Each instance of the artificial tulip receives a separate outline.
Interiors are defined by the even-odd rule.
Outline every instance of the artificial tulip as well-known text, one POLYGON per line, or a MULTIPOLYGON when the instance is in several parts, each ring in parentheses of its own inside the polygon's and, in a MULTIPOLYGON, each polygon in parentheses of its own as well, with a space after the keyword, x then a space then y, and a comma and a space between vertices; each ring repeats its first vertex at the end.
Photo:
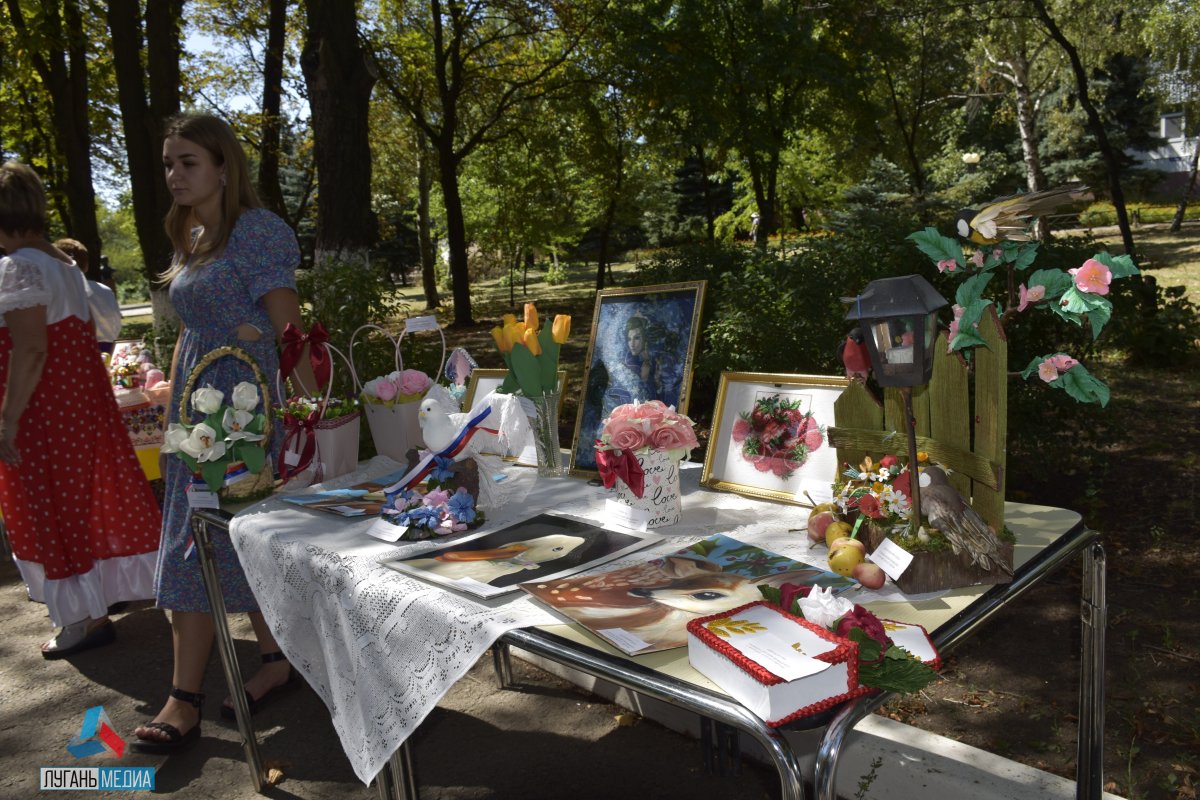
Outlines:
POLYGON ((507 340, 510 350, 515 344, 524 342, 525 331, 525 327, 524 323, 519 322, 515 322, 504 327, 504 334, 507 340))
POLYGON ((502 326, 506 328, 510 325, 514 324, 517 322, 516 318, 514 314, 509 313, 502 316, 502 326))
POLYGON ((511 351, 511 346, 504 334, 503 329, 499 326, 497 326, 492 329, 491 333, 496 345, 501 352, 502 353, 507 353, 511 351))
POLYGON ((535 303, 526 303, 524 306, 524 321, 527 331, 537 332, 539 328, 539 319, 535 303))
POLYGON ((554 342, 561 345, 565 343, 569 337, 571 324, 571 317, 568 315, 557 315, 552 324, 552 335, 554 342))
POLYGON ((542 348, 538 340, 535 330, 527 329, 524 338, 523 342, 533 355, 538 356, 542 355, 542 348))

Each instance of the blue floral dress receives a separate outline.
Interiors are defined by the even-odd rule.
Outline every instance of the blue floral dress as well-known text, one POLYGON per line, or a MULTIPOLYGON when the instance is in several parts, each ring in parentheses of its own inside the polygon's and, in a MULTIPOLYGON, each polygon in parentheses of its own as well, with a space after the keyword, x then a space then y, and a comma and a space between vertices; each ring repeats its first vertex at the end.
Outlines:
MULTIPOLYGON (((178 347, 177 368, 171 379, 175 397, 168 415, 171 422, 179 421, 179 400, 185 382, 199 360, 214 348, 232 345, 242 348, 255 360, 266 377, 272 394, 278 365, 275 333, 261 298, 274 288, 295 288, 295 269, 301 257, 293 231, 280 217, 264 209, 248 209, 240 215, 221 257, 196 269, 186 268, 170 283, 170 299, 185 326, 178 347), (239 338, 235 329, 247 322, 262 331, 262 338, 253 342, 239 338)), ((191 541, 190 512, 185 493, 192 476, 178 457, 167 457, 163 525, 156 577, 156 595, 158 608, 195 612, 210 611, 195 552, 187 553, 191 541)), ((214 543, 224 600, 229 613, 259 610, 227 533, 214 531, 214 543)), ((244 380, 257 384, 251 368, 236 358, 220 358, 213 363, 197 378, 196 387, 209 385, 224 392, 228 402, 234 385, 244 380)), ((279 439, 276 435, 274 451, 278 451, 279 439)))

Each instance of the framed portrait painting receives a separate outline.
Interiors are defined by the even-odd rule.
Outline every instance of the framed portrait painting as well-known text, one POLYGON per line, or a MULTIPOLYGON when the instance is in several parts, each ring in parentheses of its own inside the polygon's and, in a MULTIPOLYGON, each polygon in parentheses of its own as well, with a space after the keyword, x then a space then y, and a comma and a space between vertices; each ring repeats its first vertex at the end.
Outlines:
POLYGON ((706 280, 604 290, 598 292, 586 359, 584 383, 573 439, 571 470, 572 474, 595 474, 597 470, 594 443, 603 421, 615 407, 628 403, 658 400, 685 413, 688 406, 695 350, 705 290, 706 280))
POLYGON ((820 503, 832 500, 832 485, 840 474, 836 450, 829 446, 827 428, 834 426, 834 403, 849 383, 846 377, 726 372, 721 375, 710 438, 701 478, 702 485, 760 498, 796 503, 820 503))

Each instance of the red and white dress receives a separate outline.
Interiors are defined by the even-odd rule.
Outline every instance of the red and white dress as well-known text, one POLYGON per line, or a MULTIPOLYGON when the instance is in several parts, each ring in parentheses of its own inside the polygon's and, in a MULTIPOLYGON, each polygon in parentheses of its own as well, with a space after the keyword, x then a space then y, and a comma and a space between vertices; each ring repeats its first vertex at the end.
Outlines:
MULTIPOLYGON (((22 460, 16 466, 0 462, 0 504, 18 568, 33 600, 45 603, 55 628, 88 618, 102 618, 114 602, 154 598, 154 576, 162 516, 127 435, 92 332, 83 275, 78 269, 36 249, 22 248, 0 259, 0 314, 38 306, 46 307, 47 356, 42 375, 20 419, 16 444, 22 460)), ((7 389, 13 342, 6 322, 0 321, 0 399, 7 389)))

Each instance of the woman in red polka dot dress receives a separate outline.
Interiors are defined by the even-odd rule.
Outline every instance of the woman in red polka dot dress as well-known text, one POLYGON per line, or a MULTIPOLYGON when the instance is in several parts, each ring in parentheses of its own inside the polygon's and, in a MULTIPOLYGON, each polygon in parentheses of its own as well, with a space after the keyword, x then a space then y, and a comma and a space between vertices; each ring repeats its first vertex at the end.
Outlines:
POLYGON ((9 161, 0 167, 0 245, 7 254, 0 258, 0 425, 0 502, 18 568, 33 600, 45 603, 58 635, 41 647, 45 658, 58 658, 113 641, 116 633, 106 611, 113 603, 153 598, 161 514, 128 438, 102 363, 89 314, 84 277, 69 258, 46 241, 46 195, 40 180, 30 167, 9 161))

